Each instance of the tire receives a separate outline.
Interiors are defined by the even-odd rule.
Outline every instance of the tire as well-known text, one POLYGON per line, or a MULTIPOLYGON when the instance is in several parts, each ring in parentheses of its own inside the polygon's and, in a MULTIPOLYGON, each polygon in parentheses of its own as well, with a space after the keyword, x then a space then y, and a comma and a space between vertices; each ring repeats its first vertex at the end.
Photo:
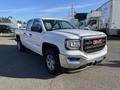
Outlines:
POLYGON ((56 50, 49 49, 51 50, 46 50, 44 58, 45 58, 45 65, 47 69, 47 71, 51 74, 56 75, 60 73, 61 73, 61 68, 58 54, 54 51, 56 50))
POLYGON ((24 51, 24 46, 22 44, 20 39, 18 37, 17 42, 17 49, 20 51, 24 51))

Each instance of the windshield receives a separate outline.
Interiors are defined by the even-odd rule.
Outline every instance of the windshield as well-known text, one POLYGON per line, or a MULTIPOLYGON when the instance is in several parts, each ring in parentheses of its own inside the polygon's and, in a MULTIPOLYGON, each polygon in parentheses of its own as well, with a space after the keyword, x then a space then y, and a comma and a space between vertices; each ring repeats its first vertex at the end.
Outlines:
POLYGON ((50 31, 62 29, 75 29, 75 27, 73 25, 66 21, 62 20, 43 20, 43 22, 47 31, 50 31))

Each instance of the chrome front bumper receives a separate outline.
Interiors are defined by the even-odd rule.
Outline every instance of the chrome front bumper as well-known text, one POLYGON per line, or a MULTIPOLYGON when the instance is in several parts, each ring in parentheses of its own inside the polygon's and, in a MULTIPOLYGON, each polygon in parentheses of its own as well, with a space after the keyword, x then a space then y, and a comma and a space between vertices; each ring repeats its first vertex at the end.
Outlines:
POLYGON ((105 55, 101 57, 96 58, 91 60, 87 60, 86 58, 86 60, 80 57, 78 58, 79 57, 75 58, 77 57, 72 57, 64 55, 59 54, 61 55, 59 55, 61 67, 66 68, 73 69, 78 68, 82 66, 86 65, 90 63, 91 63, 95 64, 93 63, 98 62, 105 59, 106 57, 106 55, 105 55))

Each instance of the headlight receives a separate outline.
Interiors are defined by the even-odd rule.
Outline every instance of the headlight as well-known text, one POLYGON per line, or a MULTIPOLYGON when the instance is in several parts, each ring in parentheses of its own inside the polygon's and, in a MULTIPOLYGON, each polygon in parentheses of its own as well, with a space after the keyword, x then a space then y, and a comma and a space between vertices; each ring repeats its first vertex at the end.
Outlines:
POLYGON ((71 50, 79 50, 80 48, 80 40, 66 40, 65 45, 66 49, 71 50))

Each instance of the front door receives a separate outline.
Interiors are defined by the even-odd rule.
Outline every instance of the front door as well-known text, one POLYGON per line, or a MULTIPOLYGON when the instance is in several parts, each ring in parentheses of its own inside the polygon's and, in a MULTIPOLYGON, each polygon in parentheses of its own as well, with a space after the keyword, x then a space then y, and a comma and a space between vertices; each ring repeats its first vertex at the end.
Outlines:
POLYGON ((41 28, 40 30, 38 29, 39 30, 34 29, 33 31, 32 28, 29 34, 30 36, 30 38, 29 36, 31 45, 32 49, 31 47, 32 51, 34 51, 39 54, 42 54, 42 49, 43 37, 42 37, 44 33, 42 33, 42 27, 41 22, 40 20, 34 20, 33 23, 32 27, 36 27, 34 28, 39 27, 41 28))

